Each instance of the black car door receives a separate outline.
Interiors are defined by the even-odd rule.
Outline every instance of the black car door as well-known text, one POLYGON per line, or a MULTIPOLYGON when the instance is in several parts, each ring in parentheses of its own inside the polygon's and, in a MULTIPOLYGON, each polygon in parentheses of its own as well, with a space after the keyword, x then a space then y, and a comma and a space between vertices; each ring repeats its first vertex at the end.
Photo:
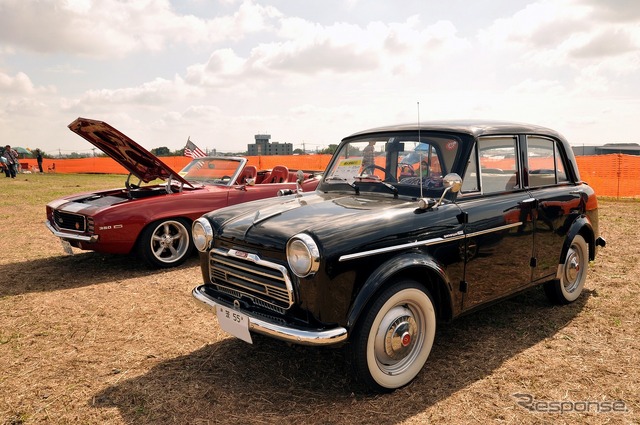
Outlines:
POLYGON ((533 234, 532 209, 534 202, 528 191, 522 187, 521 158, 519 154, 519 139, 515 136, 479 138, 474 154, 478 156, 470 162, 471 166, 467 168, 462 192, 458 204, 465 216, 465 276, 460 288, 463 293, 463 310, 470 309, 492 300, 513 293, 531 283, 531 259, 533 247, 533 234))
POLYGON ((533 280, 547 280, 555 276, 560 258, 561 249, 564 242, 568 226, 582 211, 580 192, 573 183, 571 173, 566 164, 568 163, 558 143, 550 138, 535 136, 527 136, 527 174, 525 183, 531 195, 535 200, 534 226, 535 230, 534 245, 534 259, 533 280))

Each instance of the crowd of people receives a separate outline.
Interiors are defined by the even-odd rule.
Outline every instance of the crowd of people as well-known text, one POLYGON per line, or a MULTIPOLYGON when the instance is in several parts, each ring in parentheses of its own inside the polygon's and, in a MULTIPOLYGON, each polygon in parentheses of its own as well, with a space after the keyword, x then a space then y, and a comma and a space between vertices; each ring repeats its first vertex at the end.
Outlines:
MULTIPOLYGON (((5 173, 6 178, 15 178, 20 171, 19 155, 18 152, 9 145, 6 145, 0 153, 0 165, 1 171, 5 173)), ((43 171, 43 159, 42 152, 38 149, 35 150, 38 167, 38 170, 41 174, 43 171)))

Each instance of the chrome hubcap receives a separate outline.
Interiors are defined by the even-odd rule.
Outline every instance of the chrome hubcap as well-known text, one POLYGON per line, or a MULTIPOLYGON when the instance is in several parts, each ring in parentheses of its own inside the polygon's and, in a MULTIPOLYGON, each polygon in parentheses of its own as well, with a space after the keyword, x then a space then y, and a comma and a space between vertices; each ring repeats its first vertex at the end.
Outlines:
POLYGON ((581 257, 580 252, 572 247, 567 254, 567 258, 565 264, 565 274, 564 272, 565 279, 564 286, 567 292, 571 292, 576 289, 576 287, 580 281, 582 271, 581 262, 581 257))
POLYGON ((383 364, 388 365, 396 364, 409 356, 415 347, 415 343, 418 335, 418 326, 412 313, 408 308, 401 306, 393 308, 386 314, 381 323, 376 336, 375 347, 375 354, 378 361, 383 364))

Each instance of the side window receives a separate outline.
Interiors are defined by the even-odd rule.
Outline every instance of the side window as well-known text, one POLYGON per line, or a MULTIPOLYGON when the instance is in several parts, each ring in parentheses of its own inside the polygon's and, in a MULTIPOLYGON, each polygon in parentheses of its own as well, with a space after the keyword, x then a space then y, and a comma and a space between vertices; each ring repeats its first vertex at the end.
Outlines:
POLYGON ((568 182, 568 178, 559 149, 557 143, 554 143, 555 160, 556 170, 556 174, 557 182, 568 182))
POLYGON ((470 155, 466 170, 464 175, 462 189, 462 193, 476 192, 480 190, 479 179, 479 175, 477 169, 477 152, 475 144, 470 155))
POLYGON ((567 181, 566 173, 555 141, 545 138, 534 136, 528 136, 527 141, 528 183, 529 187, 538 187, 556 184, 556 183, 567 181))
MULTIPOLYGON (((443 176, 443 167, 442 160, 446 165, 448 152, 441 147, 447 143, 448 139, 442 139, 435 137, 431 137, 429 141, 425 141, 417 142, 413 140, 401 140, 404 150, 399 153, 398 171, 397 178, 398 182, 403 184, 418 185, 422 178, 424 184, 429 180, 441 180, 443 176)), ((450 155, 449 161, 453 163, 456 151, 452 151, 450 155)))
POLYGON ((519 188, 518 158, 517 139, 515 136, 506 136, 502 137, 494 137, 480 138, 478 141, 478 150, 480 169, 481 188, 482 192, 486 194, 513 190, 519 188))

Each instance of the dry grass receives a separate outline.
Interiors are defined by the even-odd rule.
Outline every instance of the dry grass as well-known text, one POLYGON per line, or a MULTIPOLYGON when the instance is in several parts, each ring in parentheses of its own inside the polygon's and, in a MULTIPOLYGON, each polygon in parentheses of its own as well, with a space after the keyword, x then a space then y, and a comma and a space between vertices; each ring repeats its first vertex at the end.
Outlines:
POLYGON ((21 175, 14 181, 4 181, 0 201, 0 235, 3 245, 0 275, 0 423, 201 424, 227 423, 248 424, 318 423, 326 424, 519 423, 639 423, 640 348, 639 285, 640 235, 640 202, 601 200, 601 231, 609 242, 590 269, 586 292, 576 303, 563 307, 550 306, 538 288, 440 328, 427 367, 412 384, 389 395, 371 395, 352 390, 341 350, 290 347, 261 337, 253 347, 222 333, 212 315, 191 302, 190 290, 201 281, 195 259, 171 271, 150 271, 131 258, 85 253, 64 257, 58 241, 43 227, 45 202, 66 193, 122 185, 122 176, 21 175), (514 393, 528 393, 538 401, 625 401, 627 413, 532 413, 517 405, 514 393))

